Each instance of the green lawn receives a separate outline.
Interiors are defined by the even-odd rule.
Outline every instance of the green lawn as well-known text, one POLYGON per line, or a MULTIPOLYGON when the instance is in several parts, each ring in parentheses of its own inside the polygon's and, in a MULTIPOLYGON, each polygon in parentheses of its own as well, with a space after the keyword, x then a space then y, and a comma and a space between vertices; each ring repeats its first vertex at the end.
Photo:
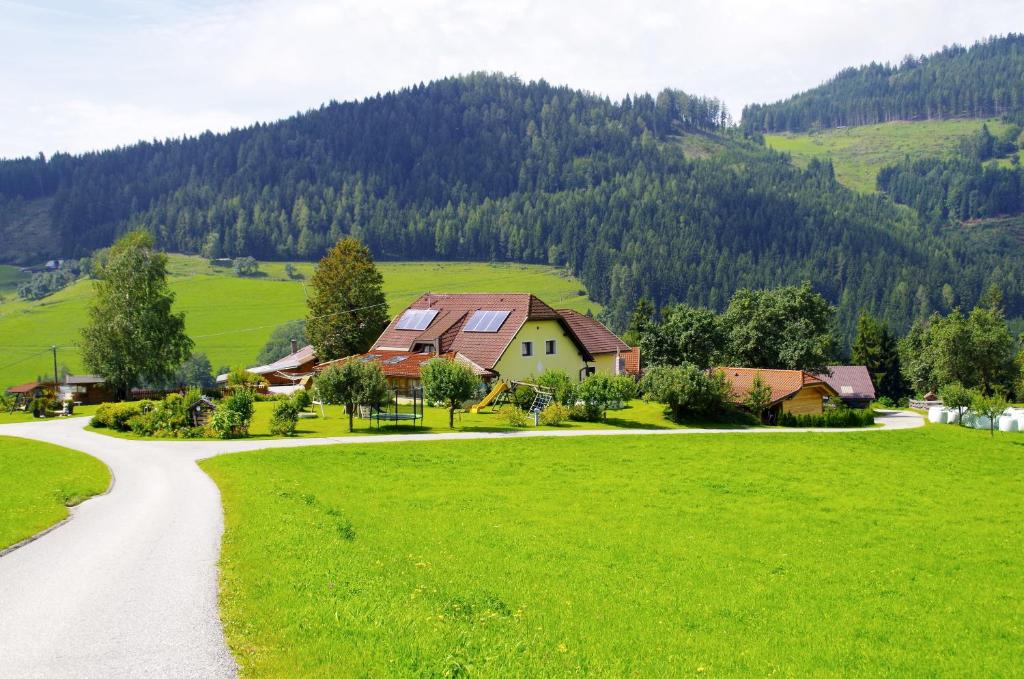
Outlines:
POLYGON ((805 166, 811 158, 831 157, 839 181, 851 188, 866 193, 875 191, 877 172, 885 165, 898 162, 908 155, 915 158, 927 156, 954 154, 961 138, 977 132, 985 122, 993 134, 998 136, 1006 125, 997 119, 988 120, 966 119, 956 120, 909 122, 896 122, 874 125, 825 130, 807 134, 777 134, 765 135, 767 146, 790 153, 797 164, 805 166))
MULTIPOLYGON (((452 431, 448 425, 448 412, 445 408, 425 406, 424 418, 416 425, 391 426, 383 421, 380 426, 366 419, 354 418, 354 432, 348 432, 348 418, 341 406, 325 406, 322 415, 319 406, 311 409, 315 417, 311 419, 304 418, 299 420, 295 436, 301 438, 339 437, 386 434, 442 433, 452 431)), ((629 403, 625 409, 608 411, 605 422, 585 422, 567 421, 557 426, 540 425, 539 429, 547 431, 578 429, 670 429, 707 426, 717 428, 735 428, 743 425, 736 422, 689 422, 681 425, 668 419, 663 404, 636 400, 629 403)), ((504 423, 498 415, 489 410, 481 413, 457 412, 455 418, 455 432, 499 432, 517 430, 504 423)), ((251 438, 280 438, 270 435, 270 422, 275 402, 256 402, 250 433, 251 438)), ((130 439, 146 438, 129 433, 103 428, 94 429, 90 428, 94 432, 130 439)), ((15 415, 30 420, 31 416, 15 415)), ((538 429, 531 425, 522 429, 538 429)), ((0 415, 0 424, 4 421, 0 415)))
POLYGON ((68 515, 67 508, 103 491, 109 486, 111 478, 108 468, 100 461, 85 454, 53 445, 11 437, 0 437, 0 550, 31 536, 60 521, 68 515))
POLYGON ((887 433, 540 439, 322 447, 227 455, 200 463, 220 487, 227 517, 221 561, 222 619, 244 677, 455 676, 519 677, 592 676, 1019 676, 1024 636, 1024 478, 1021 437, 933 426, 917 430, 887 433))
MULTIPOLYGON (((170 256, 171 286, 177 295, 176 309, 186 313, 186 327, 198 350, 207 353, 215 369, 223 365, 251 365, 276 325, 305 316, 305 284, 314 269, 311 263, 296 264, 307 280, 288 280, 284 274, 284 263, 262 263, 262 276, 240 279, 228 269, 212 267, 202 257, 170 256)), ((41 301, 29 302, 9 299, 0 305, 0 387, 28 381, 52 372, 51 344, 59 345, 58 360, 75 372, 83 369, 76 346, 86 318, 86 305, 92 293, 92 282, 83 280, 41 301)), ((553 305, 597 312, 602 308, 580 293, 583 284, 555 267, 512 264, 414 262, 378 264, 384 277, 387 299, 394 313, 424 292, 507 291, 532 292, 553 305)))

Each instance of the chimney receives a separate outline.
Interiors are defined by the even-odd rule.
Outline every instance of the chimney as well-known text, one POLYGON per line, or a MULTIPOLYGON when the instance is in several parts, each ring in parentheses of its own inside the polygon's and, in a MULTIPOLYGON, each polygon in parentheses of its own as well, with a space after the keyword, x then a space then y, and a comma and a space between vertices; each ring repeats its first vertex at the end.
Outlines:
POLYGON ((298 349, 297 345, 297 341, 295 339, 291 339, 290 341, 291 345, 291 352, 292 354, 296 353, 298 349))

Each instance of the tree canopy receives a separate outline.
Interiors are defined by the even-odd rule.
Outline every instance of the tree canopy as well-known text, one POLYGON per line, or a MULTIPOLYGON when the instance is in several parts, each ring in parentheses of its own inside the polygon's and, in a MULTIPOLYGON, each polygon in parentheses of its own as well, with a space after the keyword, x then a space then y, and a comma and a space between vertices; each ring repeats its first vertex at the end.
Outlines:
POLYGON ((82 359, 89 370, 104 377, 107 385, 123 398, 131 388, 143 383, 162 384, 172 380, 178 367, 191 356, 193 344, 184 331, 184 314, 173 314, 174 295, 166 281, 167 256, 155 250, 153 237, 145 231, 134 231, 123 236, 104 254, 96 272, 95 297, 89 306, 89 321, 82 331, 82 359))

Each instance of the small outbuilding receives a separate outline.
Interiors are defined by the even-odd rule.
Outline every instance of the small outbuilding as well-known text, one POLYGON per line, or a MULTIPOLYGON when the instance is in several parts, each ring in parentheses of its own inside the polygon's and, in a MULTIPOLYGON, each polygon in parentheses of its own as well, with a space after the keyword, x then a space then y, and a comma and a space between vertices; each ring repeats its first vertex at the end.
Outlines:
POLYGON ((102 376, 92 375, 68 375, 60 388, 61 400, 70 400, 77 404, 88 405, 93 405, 115 400, 114 394, 105 385, 105 380, 102 376))
POLYGON ((191 425, 194 427, 202 427, 207 425, 212 415, 216 408, 216 403, 207 397, 203 396, 198 399, 189 405, 188 409, 191 425))
POLYGON ((769 417, 777 417, 781 412, 797 415, 823 414, 825 398, 837 398, 838 394, 827 382, 808 372, 797 370, 791 370, 727 367, 717 368, 725 374, 732 387, 733 402, 739 405, 744 403, 751 390, 755 377, 759 375, 771 390, 769 417))
POLYGON ((826 382, 838 393, 838 397, 847 405, 854 408, 867 408, 876 397, 876 392, 873 382, 866 366, 827 366, 828 373, 823 373, 817 376, 826 382))
POLYGON ((37 398, 54 394, 53 383, 30 382, 25 384, 18 385, 7 388, 5 393, 13 398, 11 411, 18 410, 26 410, 31 402, 37 398))

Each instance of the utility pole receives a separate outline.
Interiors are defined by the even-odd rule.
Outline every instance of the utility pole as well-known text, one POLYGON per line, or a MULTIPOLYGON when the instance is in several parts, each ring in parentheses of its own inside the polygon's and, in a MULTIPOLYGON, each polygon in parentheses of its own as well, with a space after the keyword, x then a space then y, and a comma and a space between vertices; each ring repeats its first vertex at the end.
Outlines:
POLYGON ((54 380, 54 398, 59 398, 59 383, 58 379, 57 356, 57 349, 56 345, 52 345, 53 358, 54 380))

